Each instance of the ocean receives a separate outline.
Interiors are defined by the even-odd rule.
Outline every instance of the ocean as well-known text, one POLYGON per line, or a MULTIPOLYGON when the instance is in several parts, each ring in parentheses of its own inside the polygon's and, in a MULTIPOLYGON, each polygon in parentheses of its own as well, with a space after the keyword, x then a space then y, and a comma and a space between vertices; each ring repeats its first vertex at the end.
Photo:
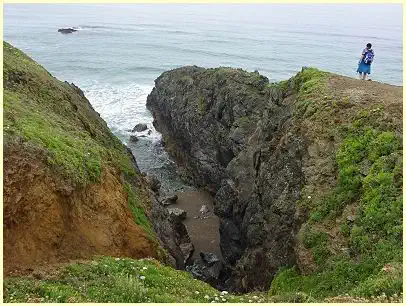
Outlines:
POLYGON ((403 68, 402 49, 402 6, 397 4, 195 4, 4 4, 4 40, 25 52, 59 79, 74 83, 82 89, 94 108, 98 111, 114 133, 131 148, 142 171, 154 174, 163 181, 163 188, 169 190, 182 190, 189 188, 177 176, 175 166, 162 148, 160 134, 152 127, 152 116, 145 106, 146 98, 154 85, 154 80, 164 71, 186 65, 195 65, 205 67, 229 66, 253 71, 257 70, 272 81, 286 80, 306 66, 354 77, 360 55, 367 42, 372 43, 375 54, 371 77, 375 80, 395 85, 402 85, 403 68), (135 143, 129 142, 132 127, 138 123, 147 123, 151 133, 144 132, 138 133, 140 140, 135 143), (56 31, 63 27, 75 27, 79 31, 66 35, 61 34, 56 31))

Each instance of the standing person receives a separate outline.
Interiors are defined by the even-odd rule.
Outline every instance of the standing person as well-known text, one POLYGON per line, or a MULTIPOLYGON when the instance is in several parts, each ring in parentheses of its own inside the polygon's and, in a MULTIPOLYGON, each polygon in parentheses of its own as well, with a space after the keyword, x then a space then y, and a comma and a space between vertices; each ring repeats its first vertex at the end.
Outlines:
POLYGON ((357 71, 359 74, 360 79, 364 80, 366 79, 366 75, 371 73, 371 65, 374 58, 374 52, 372 48, 372 44, 368 43, 365 48, 362 52, 357 71))

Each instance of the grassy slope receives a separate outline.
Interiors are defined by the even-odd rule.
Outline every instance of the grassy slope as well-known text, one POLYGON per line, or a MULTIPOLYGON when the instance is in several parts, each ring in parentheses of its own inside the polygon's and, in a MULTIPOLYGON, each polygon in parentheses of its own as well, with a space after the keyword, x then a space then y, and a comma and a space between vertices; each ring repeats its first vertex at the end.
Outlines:
MULTIPOLYGON (((4 120, 3 125, 5 146, 9 142, 21 139, 46 150, 48 165, 54 172, 75 186, 85 186, 89 184, 99 182, 103 170, 111 168, 124 174, 127 182, 134 183, 138 176, 127 151, 118 138, 113 135, 106 125, 79 91, 67 83, 59 81, 51 75, 42 67, 22 52, 4 41, 3 45, 4 59, 3 75, 4 79, 4 120)), ((128 201, 136 223, 143 227, 146 232, 153 236, 150 221, 145 217, 144 209, 148 209, 146 202, 148 197, 141 188, 134 188, 134 184, 125 183, 122 188, 130 195, 128 201)))
POLYGON ((72 264, 58 269, 52 274, 47 273, 47 277, 41 280, 31 277, 14 277, 4 280, 5 302, 144 302, 244 302, 263 302, 268 299, 264 293, 239 296, 221 293, 206 283, 193 279, 190 274, 183 271, 179 271, 161 264, 157 260, 149 259, 136 260, 105 257, 99 257, 90 262, 72 264))
POLYGON ((310 251, 317 268, 309 275, 300 275, 295 267, 284 267, 272 282, 270 294, 279 296, 302 292, 304 296, 318 299, 346 294, 363 297, 380 296, 400 296, 403 284, 402 269, 402 145, 401 122, 394 124, 385 121, 385 104, 366 104, 367 108, 354 104, 351 110, 346 110, 349 103, 348 97, 339 97, 332 95, 334 88, 329 88, 328 81, 332 76, 314 69, 301 71, 295 78, 298 99, 296 103, 296 116, 299 121, 309 119, 313 125, 324 127, 311 136, 318 137, 333 137, 339 143, 334 158, 337 175, 336 184, 327 192, 313 195, 310 199, 306 198, 298 202, 298 207, 304 207, 309 211, 310 219, 306 222, 302 243, 310 251), (338 229, 346 247, 338 251, 333 248, 335 242, 329 233, 333 229, 338 229), (357 209, 353 220, 342 219, 341 213, 350 204, 357 209))

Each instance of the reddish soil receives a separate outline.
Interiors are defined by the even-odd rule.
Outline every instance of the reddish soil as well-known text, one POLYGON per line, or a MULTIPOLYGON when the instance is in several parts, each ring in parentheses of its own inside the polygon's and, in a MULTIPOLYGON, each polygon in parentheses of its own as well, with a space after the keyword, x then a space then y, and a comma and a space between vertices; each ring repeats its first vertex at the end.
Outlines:
POLYGON ((69 183, 51 174, 52 170, 45 164, 44 155, 41 150, 22 144, 6 144, 4 150, 4 196, 3 201, 4 223, 3 227, 4 233, 4 275, 28 272, 37 266, 79 259, 89 258, 96 254, 116 256, 124 256, 136 258, 155 256, 155 248, 143 230, 135 224, 127 203, 127 196, 123 189, 119 175, 110 169, 104 169, 100 183, 74 189, 69 183))

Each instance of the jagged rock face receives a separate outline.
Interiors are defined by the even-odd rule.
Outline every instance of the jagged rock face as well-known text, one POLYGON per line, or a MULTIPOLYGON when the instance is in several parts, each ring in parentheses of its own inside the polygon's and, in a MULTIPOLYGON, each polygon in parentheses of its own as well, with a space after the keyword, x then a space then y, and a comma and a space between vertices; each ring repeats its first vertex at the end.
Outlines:
POLYGON ((304 179, 302 172, 302 158, 306 148, 305 142, 292 117, 293 83, 284 90, 268 86, 268 80, 256 73, 248 73, 241 70, 225 68, 209 69, 194 67, 186 67, 163 73, 156 81, 155 87, 147 100, 147 105, 153 114, 155 127, 162 133, 169 152, 187 171, 192 181, 199 186, 209 186, 215 194, 215 212, 220 218, 221 251, 226 264, 233 270, 229 284, 233 290, 243 291, 268 288, 273 277, 281 265, 295 264, 294 248, 294 234, 298 224, 295 202, 300 198, 300 189, 304 179))
POLYGON ((255 127, 250 121, 255 122, 262 112, 262 108, 266 103, 266 98, 258 93, 260 88, 264 87, 267 82, 266 78, 261 77, 257 74, 248 74, 232 69, 223 69, 227 72, 205 69, 193 66, 171 71, 170 73, 163 73, 156 81, 156 85, 147 100, 147 105, 152 111, 155 119, 154 124, 157 129, 161 131, 167 148, 171 154, 181 165, 185 167, 191 181, 199 186, 211 187, 213 191, 217 189, 225 175, 225 169, 230 161, 242 150, 248 137, 255 127))

